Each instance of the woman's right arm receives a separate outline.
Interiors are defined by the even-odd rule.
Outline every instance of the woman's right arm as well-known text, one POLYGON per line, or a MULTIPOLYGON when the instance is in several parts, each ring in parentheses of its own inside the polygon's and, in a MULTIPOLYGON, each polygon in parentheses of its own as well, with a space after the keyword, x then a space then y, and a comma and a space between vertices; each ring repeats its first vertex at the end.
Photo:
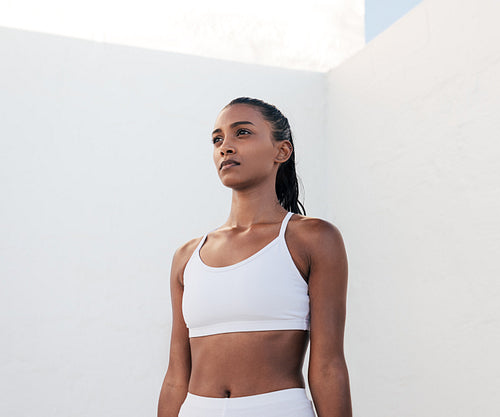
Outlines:
POLYGON ((190 244, 185 244, 177 249, 173 257, 171 270, 170 283, 172 314, 172 327, 170 345, 169 361, 167 371, 161 389, 158 406, 158 417, 177 417, 181 406, 187 394, 189 381, 191 370, 191 360, 188 330, 183 317, 182 310, 183 281, 182 276, 185 265, 187 261, 190 244))

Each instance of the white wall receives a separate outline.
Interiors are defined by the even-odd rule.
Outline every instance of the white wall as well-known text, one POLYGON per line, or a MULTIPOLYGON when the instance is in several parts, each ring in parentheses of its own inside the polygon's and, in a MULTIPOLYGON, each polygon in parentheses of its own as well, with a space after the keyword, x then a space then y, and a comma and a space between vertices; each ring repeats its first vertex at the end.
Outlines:
POLYGON ((350 264, 346 344, 355 416, 384 417, 394 416, 419 417, 498 416, 498 392, 500 388, 500 327, 498 255, 500 251, 499 202, 500 147, 498 141, 500 126, 500 32, 498 21, 500 5, 493 1, 425 0, 359 53, 328 74, 328 127, 330 196, 329 213, 344 233, 350 264))
POLYGON ((29 30, 125 45, 224 59, 229 59, 241 62, 323 72, 331 69, 364 46, 364 0, 316 0, 300 1, 278 0, 254 0, 250 2, 229 0, 186 0, 180 1, 138 0, 90 0, 80 1, 54 0, 12 0, 0 2, 0 26, 29 30))
POLYGON ((2 331, 0 362, 0 415, 12 417, 39 416, 155 416, 159 391, 167 367, 171 317, 169 287, 170 264, 176 246, 223 223, 229 213, 231 190, 222 186, 212 161, 211 131, 218 112, 231 99, 244 94, 275 103, 289 117, 295 134, 298 172, 306 189, 305 204, 309 216, 327 216, 322 187, 314 179, 324 177, 325 167, 316 160, 325 153, 324 78, 321 74, 271 68, 91 42, 8 29, 0 29, 0 155, 2 203, 0 207, 0 324, 2 331))
POLYGON ((231 191, 221 186, 211 160, 210 132, 218 110, 232 98, 241 95, 257 96, 276 104, 289 116, 296 134, 297 168, 305 186, 308 215, 332 220, 344 234, 350 265, 346 346, 355 416, 496 416, 495 399, 499 386, 499 275, 494 260, 499 251, 499 161, 500 57, 497 18, 500 8, 492 1, 425 1, 329 75, 267 68, 168 53, 105 45, 13 30, 0 30, 0 117, 1 173, 0 238, 1 256, 0 321, 2 337, 0 361, 1 415, 112 416, 154 415, 159 389, 167 364, 170 327, 169 270, 174 248, 220 224, 228 213, 231 191))

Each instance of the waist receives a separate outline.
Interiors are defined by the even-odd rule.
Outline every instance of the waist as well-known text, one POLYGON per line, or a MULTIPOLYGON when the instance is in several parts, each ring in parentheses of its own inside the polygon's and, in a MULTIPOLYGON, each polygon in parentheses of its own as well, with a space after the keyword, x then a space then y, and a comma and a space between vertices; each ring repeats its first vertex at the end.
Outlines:
POLYGON ((250 407, 256 407, 282 403, 287 403, 299 401, 309 401, 305 388, 301 387, 294 387, 292 388, 288 388, 266 392, 258 394, 235 397, 211 397, 194 394, 188 391, 186 401, 188 401, 194 405, 205 408, 219 408, 222 406, 226 408, 240 409, 247 409, 250 407))

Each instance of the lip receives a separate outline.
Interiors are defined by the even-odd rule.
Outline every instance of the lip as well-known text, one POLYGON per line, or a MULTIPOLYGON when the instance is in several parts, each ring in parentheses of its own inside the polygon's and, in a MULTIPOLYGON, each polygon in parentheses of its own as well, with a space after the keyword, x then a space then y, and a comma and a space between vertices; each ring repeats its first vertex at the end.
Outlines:
POLYGON ((239 165, 240 164, 234 163, 229 163, 224 165, 223 165, 221 169, 221 171, 229 168, 232 167, 239 165))
POLYGON ((221 170, 225 167, 235 166, 240 164, 236 161, 232 159, 226 159, 228 160, 224 160, 221 164, 220 170, 221 170))

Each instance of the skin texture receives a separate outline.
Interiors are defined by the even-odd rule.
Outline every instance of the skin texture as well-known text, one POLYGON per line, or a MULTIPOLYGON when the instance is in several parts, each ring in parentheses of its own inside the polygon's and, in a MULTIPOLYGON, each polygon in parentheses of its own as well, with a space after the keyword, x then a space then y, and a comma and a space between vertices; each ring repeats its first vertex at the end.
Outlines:
MULTIPOLYGON (((183 272, 186 264, 202 237, 192 239, 177 249, 173 257, 170 281, 173 320, 168 369, 162 386, 158 408, 158 417, 176 417, 188 391, 194 394, 211 397, 239 397, 295 387, 306 387, 301 368, 309 341, 311 345, 308 381, 318 417, 348 417, 352 416, 348 373, 344 357, 343 346, 348 269, 346 252, 340 231, 332 224, 321 219, 293 214, 286 229, 285 239, 292 258, 303 278, 308 283, 311 309, 311 330, 281 330, 225 333, 189 338, 181 307, 183 291, 183 272)), ((227 221, 219 228, 209 234, 200 251, 200 256, 207 265, 217 267, 231 265, 249 257, 271 242, 279 233, 279 229, 286 212, 278 202, 275 191, 275 180, 278 167, 290 157, 293 145, 288 141, 276 142, 272 139, 271 126, 253 106, 237 104, 223 110, 217 118, 212 137, 214 141, 214 163, 222 183, 233 190, 231 210, 227 221), (238 161, 240 165, 220 170, 221 161, 229 158, 238 161), (249 120, 252 124, 233 124, 249 120)))

